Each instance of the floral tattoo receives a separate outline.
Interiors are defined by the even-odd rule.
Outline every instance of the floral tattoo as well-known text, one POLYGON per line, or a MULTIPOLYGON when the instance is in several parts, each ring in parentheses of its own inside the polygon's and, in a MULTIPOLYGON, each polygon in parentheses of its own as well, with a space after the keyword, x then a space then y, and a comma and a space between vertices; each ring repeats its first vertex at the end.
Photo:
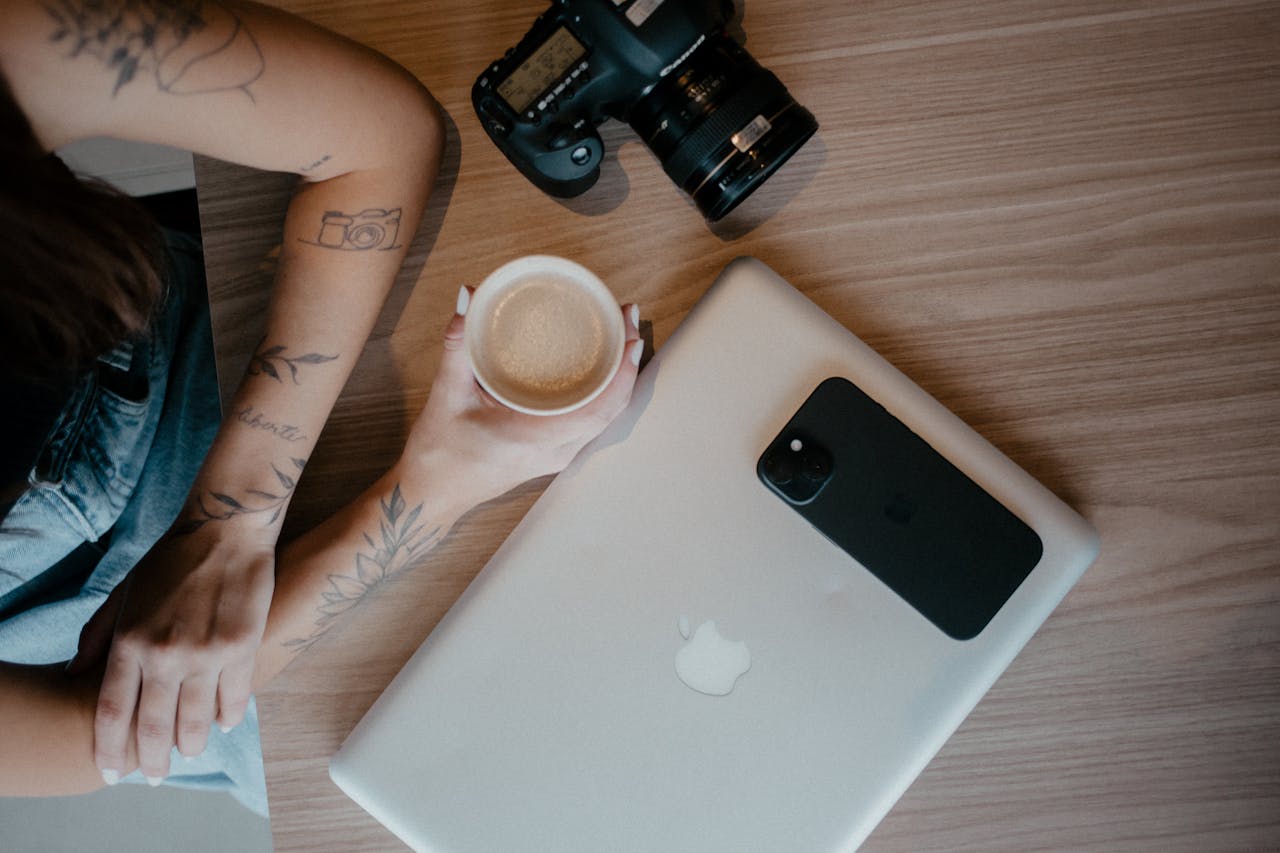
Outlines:
POLYGON ((115 74, 113 97, 129 83, 144 76, 152 77, 158 90, 173 95, 196 95, 239 90, 253 100, 249 86, 261 77, 266 67, 261 47, 240 16, 221 2, 198 0, 46 0, 44 7, 56 24, 49 41, 69 46, 69 59, 85 55, 96 58, 115 74))
POLYGON ((338 618, 371 596, 376 589, 393 577, 414 565, 414 558, 431 549, 443 536, 440 525, 427 531, 427 524, 418 522, 423 504, 407 509, 398 483, 389 497, 380 501, 381 514, 377 540, 366 531, 363 535, 368 548, 356 552, 354 570, 348 574, 329 574, 328 587, 322 594, 324 602, 319 608, 313 631, 306 637, 285 641, 282 646, 298 652, 310 647, 328 632, 338 618))

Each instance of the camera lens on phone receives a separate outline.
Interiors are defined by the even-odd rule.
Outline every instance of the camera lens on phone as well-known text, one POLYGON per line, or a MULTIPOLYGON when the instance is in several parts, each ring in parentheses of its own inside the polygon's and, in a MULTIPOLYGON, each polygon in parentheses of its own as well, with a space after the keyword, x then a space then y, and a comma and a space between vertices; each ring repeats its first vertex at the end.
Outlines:
POLYGON ((801 475, 807 479, 816 482, 825 482, 830 476, 832 472, 831 460, 826 453, 813 452, 805 456, 801 465, 801 475))
POLYGON ((779 485, 785 485, 791 482, 795 477, 797 468, 796 462, 792 456, 780 453, 772 453, 763 459, 763 469, 766 476, 773 482, 779 485))
POLYGON ((690 196, 707 219, 715 222, 733 209, 783 164, 816 132, 818 125, 813 115, 796 101, 775 75, 759 65, 745 49, 722 32, 711 35, 682 65, 662 78, 632 109, 628 116, 632 127, 658 157, 669 177, 690 196))

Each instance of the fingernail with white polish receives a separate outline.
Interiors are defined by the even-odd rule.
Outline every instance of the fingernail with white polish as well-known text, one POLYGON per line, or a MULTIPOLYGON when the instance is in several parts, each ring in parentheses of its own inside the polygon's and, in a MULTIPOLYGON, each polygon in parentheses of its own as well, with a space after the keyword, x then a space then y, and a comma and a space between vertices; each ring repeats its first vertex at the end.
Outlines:
POLYGON ((230 733, 232 730, 233 726, 220 723, 219 726, 220 731, 225 734, 230 733))
POLYGON ((470 295, 465 285, 459 289, 456 306, 456 314, 464 317, 469 307, 470 299, 470 295))
POLYGON ((631 307, 629 312, 632 325, 637 328, 638 328, 640 320, 640 310, 638 305, 634 304, 631 307))
POLYGON ((148 785, 152 787, 157 787, 163 782, 163 777, 159 777, 145 776, 148 785))
POLYGON ((110 769, 102 769, 101 774, 104 781, 108 786, 113 786, 119 782, 119 774, 116 770, 110 769))
POLYGON ((639 366, 644 347, 642 342, 638 341, 631 346, 630 357, 633 364, 638 367, 639 366))

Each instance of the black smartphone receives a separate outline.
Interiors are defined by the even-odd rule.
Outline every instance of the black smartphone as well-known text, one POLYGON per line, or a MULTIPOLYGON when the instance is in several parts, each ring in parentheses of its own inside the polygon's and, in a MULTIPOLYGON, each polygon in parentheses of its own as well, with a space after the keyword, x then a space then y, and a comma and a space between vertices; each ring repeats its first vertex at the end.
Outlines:
POLYGON ((938 628, 957 641, 976 638, 1039 562, 1044 548, 1036 532, 848 379, 833 377, 821 382, 759 458, 756 472, 764 484, 832 542, 841 548, 938 628))

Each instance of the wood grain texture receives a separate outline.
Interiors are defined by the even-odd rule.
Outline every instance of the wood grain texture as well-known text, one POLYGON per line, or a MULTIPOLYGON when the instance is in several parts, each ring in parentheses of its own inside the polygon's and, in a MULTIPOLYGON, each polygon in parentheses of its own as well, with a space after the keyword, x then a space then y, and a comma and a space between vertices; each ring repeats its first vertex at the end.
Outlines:
MULTIPOLYGON (((741 24, 748 49, 820 118, 822 131, 727 222, 709 228, 626 126, 605 126, 607 157, 599 184, 582 198, 559 203, 527 184, 486 139, 469 107, 474 76, 525 32, 542 1, 291 0, 280 5, 392 55, 427 84, 450 116, 447 164, 408 264, 299 488, 290 529, 312 524, 370 482, 393 457, 427 391, 455 291, 521 253, 562 253, 597 271, 621 299, 639 302, 660 346, 724 264, 741 253, 762 258, 1093 521, 1103 534, 1103 555, 867 842, 866 850, 1227 850, 1280 848, 1280 169, 1280 5, 1269 1, 1031 0, 746 2, 741 24)), ((537 482, 470 514, 423 569, 403 578, 290 669, 259 698, 277 851, 401 850, 403 846, 328 782, 327 758, 540 492, 537 482)), ((198 176, 223 389, 233 386, 255 341, 290 180, 201 160, 198 176)))

